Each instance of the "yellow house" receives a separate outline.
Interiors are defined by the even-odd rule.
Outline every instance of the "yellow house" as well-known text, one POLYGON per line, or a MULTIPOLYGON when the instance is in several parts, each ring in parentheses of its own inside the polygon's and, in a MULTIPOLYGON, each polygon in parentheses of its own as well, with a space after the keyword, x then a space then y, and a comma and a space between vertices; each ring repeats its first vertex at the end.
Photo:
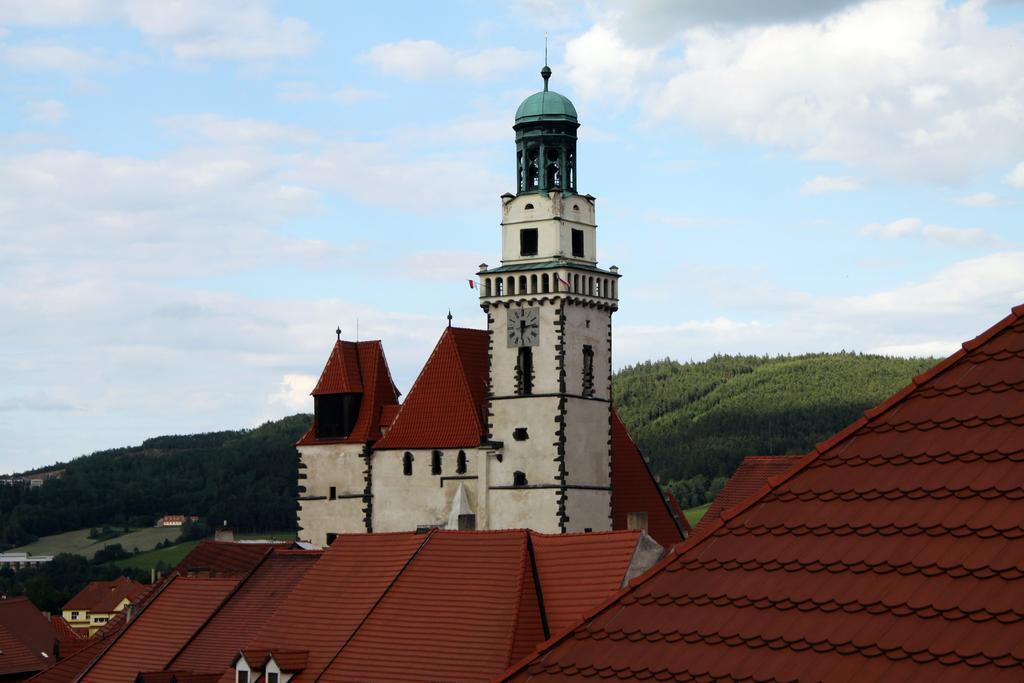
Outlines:
POLYGON ((89 583, 62 608, 62 616, 75 631, 82 635, 91 637, 111 619, 134 601, 145 591, 146 587, 125 577, 120 577, 111 581, 97 581, 89 583))

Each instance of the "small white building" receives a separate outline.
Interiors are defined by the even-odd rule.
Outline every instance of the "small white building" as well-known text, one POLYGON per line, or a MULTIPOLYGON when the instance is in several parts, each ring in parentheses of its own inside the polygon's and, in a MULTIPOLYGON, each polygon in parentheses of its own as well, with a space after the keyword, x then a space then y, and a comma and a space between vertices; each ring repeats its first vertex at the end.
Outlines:
POLYGON ((17 569, 37 566, 54 560, 52 555, 30 555, 24 552, 7 552, 5 553, 0 553, 0 567, 7 567, 17 569))

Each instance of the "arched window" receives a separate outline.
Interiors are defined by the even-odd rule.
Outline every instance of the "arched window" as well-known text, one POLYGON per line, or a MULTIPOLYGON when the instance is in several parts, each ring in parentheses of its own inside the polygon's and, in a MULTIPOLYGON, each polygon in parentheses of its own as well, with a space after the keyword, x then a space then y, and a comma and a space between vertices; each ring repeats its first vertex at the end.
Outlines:
POLYGON ((503 281, 501 277, 495 278, 495 296, 503 296, 503 281))
POLYGON ((534 205, 532 203, 528 203, 524 206, 524 210, 530 210, 534 209, 534 205))
POLYGON ((549 291, 550 281, 549 276, 546 272, 545 274, 543 274, 541 279, 542 285, 542 293, 548 293, 549 291))
POLYGON ((581 291, 580 286, 581 288, 580 278, 579 274, 573 274, 573 292, 580 293, 581 291))
POLYGON ((520 487, 524 487, 528 485, 527 478, 525 472, 521 471, 515 471, 513 477, 513 486, 520 487))
POLYGON ((457 455, 457 459, 456 474, 465 474, 467 470, 467 459, 465 451, 460 450, 457 455))
POLYGON ((527 277, 524 275, 519 276, 518 291, 521 295, 527 293, 527 277))
POLYGON ((590 276, 587 283, 587 295, 594 295, 595 291, 594 290, 594 277, 590 276))
POLYGON ((604 298, 608 298, 609 294, 609 281, 605 278, 603 281, 603 290, 602 294, 604 298))
POLYGON ((442 474, 442 463, 443 453, 439 450, 433 450, 431 456, 431 473, 434 475, 438 475, 442 474))
POLYGON ((612 290, 611 295, 613 299, 618 297, 617 296, 617 285, 616 281, 613 280, 611 286, 612 290))
POLYGON ((532 274, 530 281, 530 293, 537 293, 538 283, 538 279, 536 274, 532 274))
POLYGON ((507 295, 515 295, 515 278, 512 276, 508 276, 506 281, 507 283, 507 295))
POLYGON ((491 278, 486 278, 484 282, 484 297, 491 297, 491 278))
POLYGON ((534 148, 527 151, 527 158, 526 177, 525 190, 531 190, 536 189, 539 185, 538 149, 534 148))
POLYGON ((403 456, 403 474, 406 476, 411 476, 413 473, 413 454, 410 452, 405 452, 403 456))

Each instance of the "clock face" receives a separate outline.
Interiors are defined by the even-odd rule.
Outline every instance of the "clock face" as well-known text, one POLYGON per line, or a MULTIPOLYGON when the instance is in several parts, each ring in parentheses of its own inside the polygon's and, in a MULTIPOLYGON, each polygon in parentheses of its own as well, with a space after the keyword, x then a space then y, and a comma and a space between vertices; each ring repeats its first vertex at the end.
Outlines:
POLYGON ((522 308, 520 309, 511 309, 508 316, 507 331, 508 347, 516 347, 537 346, 539 342, 539 308, 522 308))

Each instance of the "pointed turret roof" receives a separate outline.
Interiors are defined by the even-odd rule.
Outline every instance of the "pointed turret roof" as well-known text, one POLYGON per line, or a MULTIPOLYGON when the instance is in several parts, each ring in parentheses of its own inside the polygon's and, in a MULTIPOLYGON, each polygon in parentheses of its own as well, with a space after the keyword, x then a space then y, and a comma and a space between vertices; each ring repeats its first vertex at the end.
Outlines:
POLYGON ((488 366, 488 332, 484 330, 450 327, 445 330, 387 432, 375 445, 375 449, 464 448, 479 446, 485 433, 484 415, 486 410, 488 366))

